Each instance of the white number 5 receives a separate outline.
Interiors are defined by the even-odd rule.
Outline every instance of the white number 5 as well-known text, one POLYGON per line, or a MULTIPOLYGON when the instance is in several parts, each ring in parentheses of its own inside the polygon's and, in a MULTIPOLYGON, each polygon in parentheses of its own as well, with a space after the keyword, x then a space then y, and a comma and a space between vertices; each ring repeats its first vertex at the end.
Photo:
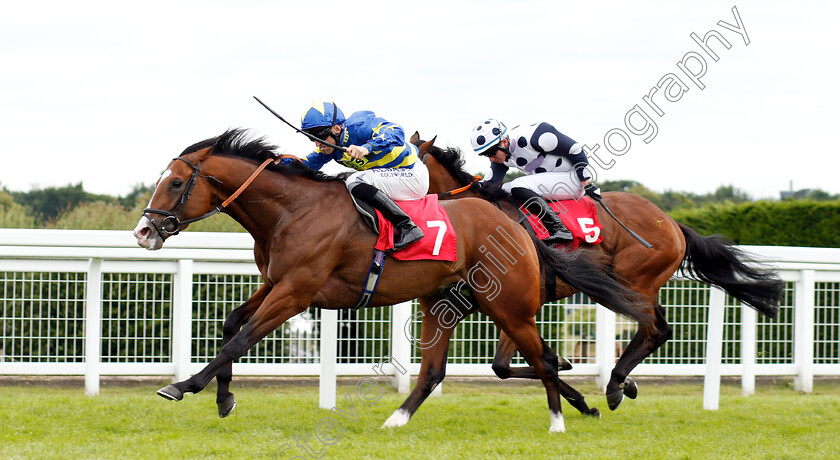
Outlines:
POLYGON ((447 229, 447 224, 443 221, 427 221, 426 225, 430 228, 439 228, 436 238, 432 255, 436 256, 439 255, 440 250, 442 243, 443 238, 445 233, 447 229))
POLYGON ((582 230, 585 235, 585 241, 588 243, 593 243, 598 240, 600 233, 600 228, 594 225, 594 220, 591 218, 578 218, 578 222, 582 230))

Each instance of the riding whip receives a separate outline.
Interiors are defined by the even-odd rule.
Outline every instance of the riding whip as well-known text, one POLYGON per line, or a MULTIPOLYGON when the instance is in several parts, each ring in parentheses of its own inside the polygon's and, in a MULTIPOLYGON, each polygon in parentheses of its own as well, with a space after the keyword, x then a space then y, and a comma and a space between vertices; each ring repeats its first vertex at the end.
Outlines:
POLYGON ((346 148, 326 142, 324 140, 317 138, 317 137, 299 129, 295 126, 289 122, 259 99, 255 96, 252 97, 276 117, 299 133, 300 133, 310 138, 310 140, 318 142, 326 146, 331 147, 340 151, 346 152, 348 150, 346 148))
POLYGON ((644 246, 650 250, 653 246, 641 237, 622 223, 612 212, 606 205, 601 198, 596 192, 592 194, 586 194, 599 203, 610 216, 623 228, 633 237, 644 246))

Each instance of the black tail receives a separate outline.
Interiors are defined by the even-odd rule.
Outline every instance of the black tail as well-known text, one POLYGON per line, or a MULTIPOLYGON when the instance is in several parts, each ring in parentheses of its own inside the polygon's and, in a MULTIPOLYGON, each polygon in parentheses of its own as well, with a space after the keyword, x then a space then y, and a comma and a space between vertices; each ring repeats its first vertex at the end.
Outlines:
POLYGON ((546 245, 534 235, 528 232, 535 245, 541 266, 564 282, 587 295, 616 313, 621 314, 641 323, 650 322, 653 318, 648 305, 644 304, 639 294, 620 284, 604 264, 598 264, 592 261, 590 253, 586 251, 563 252, 552 248, 546 245))
POLYGON ((691 278, 720 287, 731 296, 752 307, 767 317, 776 318, 779 303, 783 295, 784 283, 773 270, 752 268, 744 263, 749 261, 748 257, 723 237, 717 236, 703 237, 690 228, 682 224, 678 224, 684 234, 687 246, 682 268, 682 273, 691 278))

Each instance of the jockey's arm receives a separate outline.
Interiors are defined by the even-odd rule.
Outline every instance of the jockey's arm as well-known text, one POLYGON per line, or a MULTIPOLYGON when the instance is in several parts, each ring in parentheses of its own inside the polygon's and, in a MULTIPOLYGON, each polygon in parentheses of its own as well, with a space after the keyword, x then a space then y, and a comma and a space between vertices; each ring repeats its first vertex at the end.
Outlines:
POLYGON ((324 165, 332 159, 332 156, 324 154, 320 149, 317 149, 301 159, 302 163, 312 169, 316 170, 320 170, 323 165, 324 165))
POLYGON ((502 183, 506 174, 509 169, 509 167, 503 163, 491 162, 491 170, 490 177, 485 179, 485 182, 496 183, 502 183))
POLYGON ((362 145, 369 153, 376 152, 388 152, 397 147, 405 145, 405 140, 404 131, 402 127, 396 124, 384 121, 371 131, 370 138, 366 143, 362 145))
POLYGON ((580 145, 548 123, 542 122, 534 132, 530 141, 531 145, 538 151, 546 154, 564 157, 568 158, 574 166, 579 180, 581 181, 582 185, 586 185, 591 179, 586 170, 588 164, 588 160, 580 145), (554 136, 546 136, 547 133, 554 136))

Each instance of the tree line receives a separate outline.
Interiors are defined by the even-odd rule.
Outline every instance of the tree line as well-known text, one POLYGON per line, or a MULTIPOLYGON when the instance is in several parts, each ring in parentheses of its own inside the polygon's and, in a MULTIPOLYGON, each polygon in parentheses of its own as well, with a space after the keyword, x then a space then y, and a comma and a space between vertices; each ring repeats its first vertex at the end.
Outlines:
MULTIPOLYGON (((819 189, 802 191, 791 194, 784 200, 755 200, 747 193, 731 185, 723 186, 708 194, 698 194, 669 190, 661 193, 653 191, 636 181, 604 181, 599 184, 603 192, 622 191, 642 196, 667 212, 672 218, 693 228, 704 235, 720 234, 738 244, 830 247, 840 247, 840 201, 840 195, 833 195, 819 189)), ((85 191, 81 183, 22 192, 0 189, 0 228, 27 228, 129 230, 135 226, 153 191, 152 185, 137 184, 124 196, 97 195, 85 191)), ((242 227, 226 215, 194 223, 189 229, 197 231, 242 232, 242 227)))

